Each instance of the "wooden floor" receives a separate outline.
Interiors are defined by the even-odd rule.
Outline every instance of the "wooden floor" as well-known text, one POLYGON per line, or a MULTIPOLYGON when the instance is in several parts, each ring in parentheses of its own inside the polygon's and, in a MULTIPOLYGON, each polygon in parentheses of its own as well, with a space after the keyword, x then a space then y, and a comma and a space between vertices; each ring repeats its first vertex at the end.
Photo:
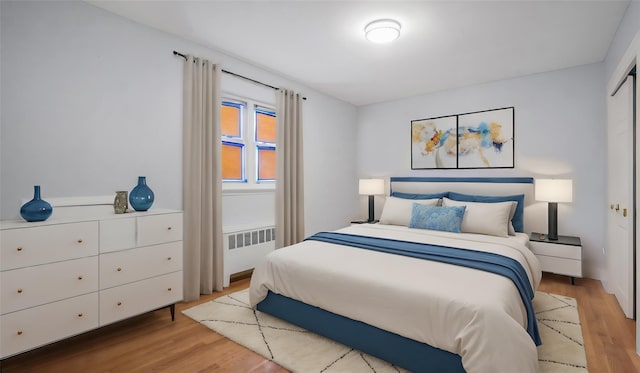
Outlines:
MULTIPOLYGON (((203 296, 199 301, 177 304, 176 321, 171 323, 169 309, 152 312, 26 353, 1 361, 2 372, 135 372, 286 372, 286 370, 186 317, 179 311, 222 295, 246 288, 249 283, 248 278, 234 282, 226 291, 210 296, 203 296)), ((599 280, 577 279, 575 286, 570 286, 569 278, 545 273, 539 290, 577 298, 589 368, 592 373, 610 373, 640 372, 640 358, 635 352, 635 322, 625 318, 614 297, 605 293, 599 280)))

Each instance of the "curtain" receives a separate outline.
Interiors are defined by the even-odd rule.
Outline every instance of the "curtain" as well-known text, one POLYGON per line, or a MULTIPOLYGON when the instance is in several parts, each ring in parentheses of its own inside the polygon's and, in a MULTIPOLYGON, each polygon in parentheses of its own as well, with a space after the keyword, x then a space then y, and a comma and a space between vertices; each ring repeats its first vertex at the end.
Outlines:
POLYGON ((221 103, 220 84, 221 67, 206 60, 187 55, 184 69, 183 134, 183 192, 184 226, 184 301, 197 300, 201 294, 211 294, 214 290, 219 291, 223 289, 223 246, 222 241, 221 152, 220 107, 221 103))
POLYGON ((276 92, 277 97, 276 104, 277 137, 276 170, 276 249, 297 243, 304 239, 303 147, 302 130, 303 126, 302 113, 302 96, 290 90, 281 89, 276 92))

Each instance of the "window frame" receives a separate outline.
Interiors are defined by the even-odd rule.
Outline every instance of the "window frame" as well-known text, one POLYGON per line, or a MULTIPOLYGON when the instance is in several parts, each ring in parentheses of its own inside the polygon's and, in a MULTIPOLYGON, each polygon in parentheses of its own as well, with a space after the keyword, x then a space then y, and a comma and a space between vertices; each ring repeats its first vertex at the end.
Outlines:
POLYGON ((223 184, 226 183, 247 183, 246 161, 247 157, 246 151, 247 145, 244 136, 246 132, 244 126, 246 114, 246 103, 236 99, 223 99, 221 101, 220 106, 231 106, 239 108, 240 115, 239 136, 232 136, 221 134, 221 145, 236 146, 241 148, 241 179, 222 179, 223 184))
POLYGON ((260 141, 257 139, 258 135, 257 124, 258 126, 258 113, 262 114, 272 116, 277 119, 277 117, 275 109, 272 110, 264 106, 255 105, 253 109, 254 136, 255 150, 255 158, 256 156, 255 165, 256 165, 255 174, 256 183, 275 183, 276 179, 260 179, 259 174, 260 169, 259 158, 259 150, 264 149, 269 150, 273 150, 277 152, 277 142, 260 141))
POLYGON ((234 142, 230 142, 225 140, 221 140, 221 145, 225 146, 223 145, 238 147, 240 148, 241 160, 241 179, 222 179, 223 183, 242 183, 246 182, 246 154, 245 150, 246 146, 242 143, 234 142))
POLYGON ((242 162, 243 180, 227 179, 223 179, 222 191, 237 191, 241 192, 255 190, 275 190, 275 179, 259 179, 258 148, 272 147, 277 150, 277 144, 273 143, 257 141, 257 123, 256 119, 258 111, 268 115, 271 113, 276 116, 275 104, 266 103, 262 101, 227 93, 223 93, 220 105, 227 103, 241 107, 240 121, 241 119, 240 131, 241 137, 237 137, 221 135, 221 144, 227 144, 231 145, 242 144, 243 148, 242 154, 243 158, 242 162))

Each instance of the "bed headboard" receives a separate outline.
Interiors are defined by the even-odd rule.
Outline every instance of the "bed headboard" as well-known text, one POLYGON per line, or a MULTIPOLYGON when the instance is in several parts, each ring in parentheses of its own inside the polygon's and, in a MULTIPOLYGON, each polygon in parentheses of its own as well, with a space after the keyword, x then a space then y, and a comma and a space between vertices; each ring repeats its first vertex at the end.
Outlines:
POLYGON ((389 194, 393 192, 416 193, 424 193, 453 192, 477 195, 500 196, 505 195, 524 194, 525 198, 524 209, 524 224, 525 232, 539 231, 545 227, 546 221, 544 214, 545 208, 534 200, 534 179, 530 177, 463 177, 459 178, 451 177, 390 177, 389 194))

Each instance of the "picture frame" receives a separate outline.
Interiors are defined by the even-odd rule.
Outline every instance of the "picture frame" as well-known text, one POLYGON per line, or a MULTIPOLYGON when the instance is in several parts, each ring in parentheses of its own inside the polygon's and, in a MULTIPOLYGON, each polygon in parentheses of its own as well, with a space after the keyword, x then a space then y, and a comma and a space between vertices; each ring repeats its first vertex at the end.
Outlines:
POLYGON ((500 108, 411 121, 411 169, 472 169, 515 168, 514 155, 515 151, 514 136, 515 108, 511 107, 500 108))
POLYGON ((411 169, 453 169, 457 168, 457 115, 448 116, 416 120, 411 121, 411 169))
POLYGON ((458 168, 462 169, 487 168, 514 168, 514 107, 503 108, 462 114, 458 116, 458 168))

